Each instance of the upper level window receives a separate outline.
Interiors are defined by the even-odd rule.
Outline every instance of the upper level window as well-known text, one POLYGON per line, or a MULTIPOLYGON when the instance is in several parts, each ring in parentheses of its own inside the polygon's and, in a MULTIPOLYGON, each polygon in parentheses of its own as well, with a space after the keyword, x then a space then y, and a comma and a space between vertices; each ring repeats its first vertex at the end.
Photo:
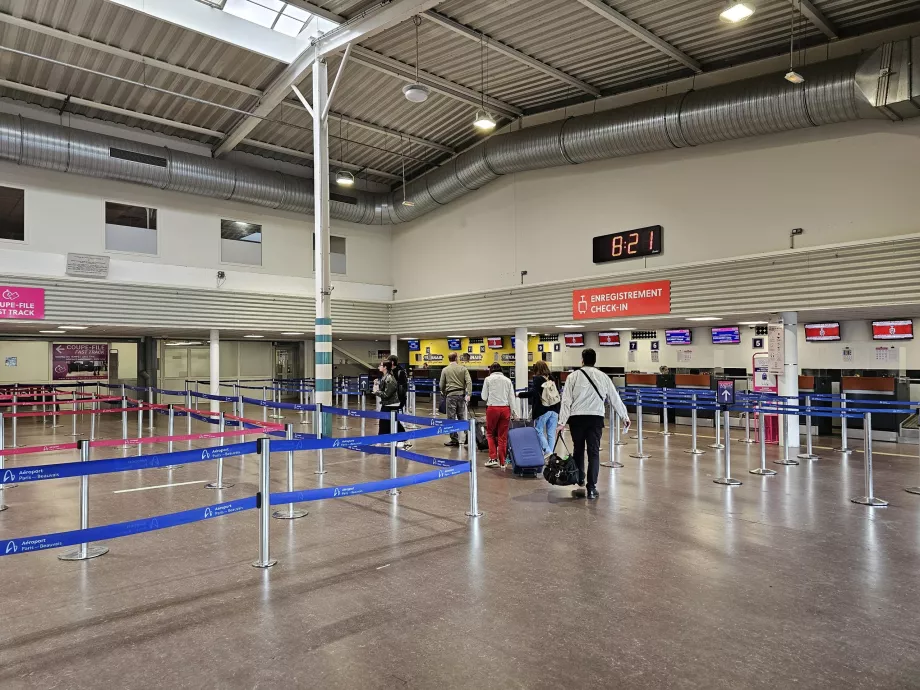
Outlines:
MULTIPOLYGON (((346 275, 346 237, 330 236, 330 272, 335 274, 346 275)), ((315 234, 313 235, 314 243, 314 259, 315 257, 315 234)))
POLYGON ((0 186, 0 239, 25 241, 24 222, 24 190, 0 186))
POLYGON ((105 249, 111 251, 119 251, 154 255, 158 254, 157 237, 157 209, 113 202, 105 202, 105 249))
POLYGON ((221 261, 224 262, 262 266, 262 226, 259 224, 221 219, 221 261))

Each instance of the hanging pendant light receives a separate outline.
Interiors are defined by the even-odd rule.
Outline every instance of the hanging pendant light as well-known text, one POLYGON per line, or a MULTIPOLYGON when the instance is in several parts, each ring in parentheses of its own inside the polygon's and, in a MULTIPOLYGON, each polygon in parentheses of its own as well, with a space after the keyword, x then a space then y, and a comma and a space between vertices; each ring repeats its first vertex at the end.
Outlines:
POLYGON ((473 123, 474 127, 484 132, 490 132, 496 128, 497 124, 495 119, 485 106, 485 96, 487 79, 486 70, 486 57, 484 41, 484 34, 481 34, 481 108, 476 111, 473 123))
POLYGON ((407 199, 406 194, 405 162, 405 159, 402 142, 402 137, 400 137, 400 152, 402 168, 402 186, 403 194, 402 205, 408 207, 414 207, 416 202, 407 199))
POLYGON ((727 23, 738 23, 751 17, 755 11, 755 6, 751 2, 735 0, 728 4, 719 16, 720 20, 727 23))
POLYGON ((793 84, 802 84, 806 79, 794 69, 795 39, 795 4, 792 2, 792 9, 790 35, 790 62, 789 71, 784 75, 784 79, 793 84))
POLYGON ((415 26, 416 58, 416 76, 415 83, 406 85, 402 88, 405 98, 411 102, 418 103, 424 102, 428 97, 430 93, 430 88, 420 82, 419 73, 419 27, 422 20, 417 14, 413 19, 415 26))
POLYGON ((486 109, 479 109, 476 113, 473 124, 476 128, 486 132, 494 130, 497 124, 493 116, 486 109))
MULTIPOLYGON (((335 180, 337 185, 345 187, 352 187, 355 183, 355 176, 349 171, 341 168, 336 174, 335 180)), ((342 137, 343 120, 340 116, 340 138, 342 151, 341 156, 343 162, 345 161, 347 149, 347 138, 342 137)))

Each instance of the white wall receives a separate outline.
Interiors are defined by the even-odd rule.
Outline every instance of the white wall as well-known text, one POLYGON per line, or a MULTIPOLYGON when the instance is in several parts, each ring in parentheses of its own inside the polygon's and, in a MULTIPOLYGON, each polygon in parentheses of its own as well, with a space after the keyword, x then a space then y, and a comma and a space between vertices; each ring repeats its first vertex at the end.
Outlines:
MULTIPOLYGON (((22 275, 64 276, 66 252, 111 255, 110 282, 117 282, 216 288, 216 270, 226 271, 225 289, 273 294, 313 294, 313 217, 104 180, 0 163, 0 185, 25 188, 26 242, 0 240, 0 272, 22 275), (104 204, 106 200, 158 208, 158 256, 104 251, 104 204), (224 263, 220 262, 220 220, 224 218, 263 224, 262 267, 224 263)), ((336 299, 391 300, 390 228, 333 222, 332 234, 346 238, 347 274, 333 276, 336 299)))
POLYGON ((520 284, 520 271, 527 270, 527 284, 701 261, 788 249, 790 229, 802 227, 806 234, 796 239, 796 248, 913 233, 920 230, 920 198, 915 192, 916 162, 920 157, 920 121, 898 123, 864 121, 667 152, 508 175, 412 223, 393 229, 393 274, 399 299, 466 292, 520 284), (664 252, 660 257, 593 265, 591 240, 594 236, 657 224, 664 226, 664 252))

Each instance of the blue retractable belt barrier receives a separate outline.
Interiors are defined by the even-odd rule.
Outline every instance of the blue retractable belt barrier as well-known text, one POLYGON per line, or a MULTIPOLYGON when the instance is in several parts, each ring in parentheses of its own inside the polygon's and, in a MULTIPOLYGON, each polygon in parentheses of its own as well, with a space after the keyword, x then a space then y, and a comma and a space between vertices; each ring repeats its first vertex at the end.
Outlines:
POLYGON ((271 452, 306 451, 336 448, 355 448, 366 445, 368 446, 435 436, 447 433, 461 432, 469 429, 468 422, 452 422, 438 427, 432 427, 392 434, 360 437, 328 438, 309 440, 285 440, 271 443, 271 452))
POLYGON ((470 472, 470 464, 465 462, 458 465, 418 474, 408 476, 344 486, 271 494, 270 499, 270 505, 277 505, 306 502, 331 498, 340 498, 355 496, 424 483, 470 472))
POLYGON ((422 426, 438 426, 447 423, 452 423, 456 421, 447 419, 422 417, 402 414, 398 414, 397 420, 406 423, 422 426))
POLYGON ((186 397, 189 391, 177 391, 173 390, 161 389, 154 388, 153 391, 159 394, 175 396, 186 397))
POLYGON ((198 392, 192 391, 191 394, 194 397, 217 401, 228 402, 234 402, 238 399, 234 396, 228 396, 214 395, 198 392))
MULTIPOLYGON (((264 400, 246 397, 242 397, 243 403, 256 405, 264 407, 280 409, 287 409, 297 411, 313 411, 316 409, 315 405, 309 404, 285 403, 277 403, 270 400, 264 400)), ((231 398, 231 400, 235 400, 237 398, 231 398)))
POLYGON ((154 517, 79 530, 6 540, 0 543, 0 556, 32 552, 134 535, 146 532, 220 517, 256 508, 257 504, 257 496, 251 496, 241 499, 154 517))

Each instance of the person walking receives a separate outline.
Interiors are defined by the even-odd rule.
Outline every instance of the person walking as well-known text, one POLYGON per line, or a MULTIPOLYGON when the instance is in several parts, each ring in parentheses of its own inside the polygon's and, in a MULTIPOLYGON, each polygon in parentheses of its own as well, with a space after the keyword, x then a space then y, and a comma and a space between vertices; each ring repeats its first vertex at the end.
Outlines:
MULTIPOLYGON (((445 412, 448 420, 466 420, 467 407, 472 391, 472 381, 468 369, 457 362, 457 352, 451 352, 448 356, 449 364, 441 373, 439 383, 439 390, 445 402, 445 412)), ((451 433, 449 439, 444 445, 450 447, 458 447, 462 444, 458 433, 451 433)), ((464 444, 468 435, 464 433, 464 444)))
MULTIPOLYGON (((404 368, 399 366, 397 354, 390 354, 388 358, 392 365, 392 373, 397 383, 397 388, 400 406, 399 411, 400 414, 405 414, 407 405, 409 388, 409 380, 407 372, 404 368)), ((401 448, 406 449, 411 448, 411 443, 407 441, 398 444, 401 448)))
POLYGON ((609 377, 595 367, 596 355, 594 349, 588 348, 582 351, 582 367, 575 370, 567 377, 562 395, 558 434, 563 433, 567 424, 570 428, 573 445, 573 458, 578 469, 579 486, 587 485, 587 492, 575 491, 573 495, 580 498, 596 499, 600 496, 596 487, 599 473, 600 455, 600 444, 603 432, 605 415, 605 402, 609 401, 617 417, 623 420, 624 430, 629 428, 630 422, 626 408, 609 377), (587 475, 585 471, 585 450, 586 446, 588 459, 587 475))
MULTIPOLYGON (((380 411, 388 414, 385 418, 379 418, 378 434, 382 435, 391 433, 390 412, 399 412, 400 406, 397 381, 393 373, 393 363, 388 359, 384 359, 378 367, 382 378, 375 380, 372 393, 379 399, 381 405, 380 411)), ((397 422, 397 432, 406 431, 401 422, 397 422)))
POLYGON ((491 373, 484 381, 482 391, 482 400, 487 404, 486 425, 486 431, 489 447, 489 459, 483 466, 505 468, 507 451, 508 431, 512 415, 519 416, 519 408, 513 385, 510 380, 503 373, 501 365, 496 362, 488 367, 491 373))
POLYGON ((558 417, 561 407, 561 398, 556 383, 552 378, 550 369, 545 361, 539 360, 533 366, 533 377, 528 389, 518 394, 519 398, 528 399, 532 410, 532 418, 540 440, 541 447, 545 457, 550 455, 553 451, 553 446, 555 442, 558 417))

